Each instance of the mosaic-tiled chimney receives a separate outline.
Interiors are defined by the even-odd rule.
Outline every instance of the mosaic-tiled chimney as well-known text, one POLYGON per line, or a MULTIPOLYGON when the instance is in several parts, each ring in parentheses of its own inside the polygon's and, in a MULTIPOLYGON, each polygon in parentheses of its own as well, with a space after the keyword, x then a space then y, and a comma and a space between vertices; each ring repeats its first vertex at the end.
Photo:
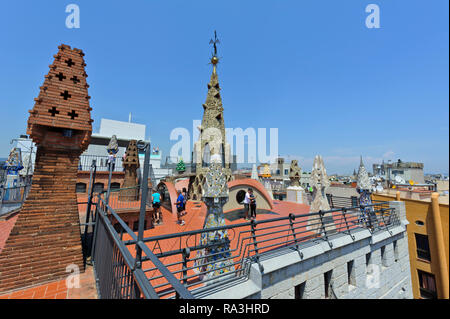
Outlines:
POLYGON ((135 201, 139 200, 139 193, 137 175, 137 170, 140 166, 139 165, 139 161, 137 145, 137 140, 131 140, 127 148, 123 162, 123 166, 125 171, 124 181, 119 194, 119 201, 135 201))
POLYGON ((74 264, 84 271, 76 191, 75 193, 77 171, 80 155, 88 147, 92 130, 89 101, 86 79, 84 54, 81 50, 65 45, 60 45, 58 51, 36 99, 28 120, 27 132, 37 145, 37 151, 32 186, 27 199, 20 210, 18 218, 0 255, 0 292, 59 279, 67 276, 66 266, 74 264))
MULTIPOLYGON (((205 272, 199 276, 204 280, 208 280, 207 284, 211 284, 214 277, 221 276, 235 270, 231 257, 230 248, 230 242, 227 229, 202 233, 200 240, 200 245, 209 245, 208 247, 198 251, 196 256, 197 260, 194 264, 199 272, 205 272)), ((221 163, 220 156, 216 154, 211 157, 212 162, 208 170, 205 178, 204 191, 202 195, 202 199, 205 203, 207 207, 207 213, 204 224, 203 229, 213 228, 222 226, 226 226, 223 208, 229 197, 229 193, 225 171, 221 163)))
POLYGON ((359 169, 357 175, 357 185, 356 190, 360 195, 359 202, 361 206, 361 213, 359 221, 366 224, 371 227, 376 218, 372 204, 371 196, 373 187, 370 182, 368 174, 363 163, 362 157, 361 155, 359 169))

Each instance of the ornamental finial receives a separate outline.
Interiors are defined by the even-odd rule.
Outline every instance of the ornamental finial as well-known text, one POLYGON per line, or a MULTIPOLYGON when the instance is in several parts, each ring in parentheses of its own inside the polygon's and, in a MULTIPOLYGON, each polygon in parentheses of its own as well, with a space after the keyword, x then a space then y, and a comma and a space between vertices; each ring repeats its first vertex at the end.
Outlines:
POLYGON ((217 55, 217 44, 221 43, 220 42, 218 38, 217 39, 217 34, 215 30, 214 33, 214 39, 215 40, 211 39, 209 44, 213 44, 214 51, 213 55, 211 59, 211 64, 213 64, 213 70, 215 74, 216 66, 219 61, 219 59, 217 55))

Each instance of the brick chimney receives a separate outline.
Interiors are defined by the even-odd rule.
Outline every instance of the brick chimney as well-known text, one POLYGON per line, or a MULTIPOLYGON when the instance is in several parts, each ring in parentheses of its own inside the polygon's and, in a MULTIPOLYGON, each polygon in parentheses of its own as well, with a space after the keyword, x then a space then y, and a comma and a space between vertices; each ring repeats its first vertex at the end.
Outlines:
POLYGON ((65 45, 60 45, 54 61, 50 66, 50 71, 46 76, 28 120, 27 132, 37 145, 37 151, 32 185, 28 197, 19 213, 18 218, 0 255, 0 292, 60 279, 67 276, 66 267, 72 263, 84 271, 77 201, 75 189, 79 157, 89 144, 92 130, 89 101, 86 79, 84 54, 81 50, 65 45))

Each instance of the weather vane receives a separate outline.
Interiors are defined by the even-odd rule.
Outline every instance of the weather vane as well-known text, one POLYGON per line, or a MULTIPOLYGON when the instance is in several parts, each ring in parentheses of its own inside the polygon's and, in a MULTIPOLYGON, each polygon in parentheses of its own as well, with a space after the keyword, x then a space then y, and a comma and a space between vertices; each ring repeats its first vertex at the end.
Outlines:
POLYGON ((214 36, 215 34, 214 40, 211 39, 209 44, 213 44, 214 50, 214 56, 217 56, 217 48, 216 44, 219 44, 220 42, 218 38, 217 37, 216 31, 214 31, 214 36))

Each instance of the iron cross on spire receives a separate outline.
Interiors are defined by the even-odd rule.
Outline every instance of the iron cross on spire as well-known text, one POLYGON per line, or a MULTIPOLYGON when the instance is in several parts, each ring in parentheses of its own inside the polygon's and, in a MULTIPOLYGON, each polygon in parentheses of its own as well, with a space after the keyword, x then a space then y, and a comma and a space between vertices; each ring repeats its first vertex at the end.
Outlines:
POLYGON ((217 48, 216 44, 219 44, 220 42, 218 38, 217 37, 216 31, 214 31, 215 38, 213 39, 215 40, 211 39, 209 44, 213 44, 214 50, 214 56, 217 56, 217 48))

